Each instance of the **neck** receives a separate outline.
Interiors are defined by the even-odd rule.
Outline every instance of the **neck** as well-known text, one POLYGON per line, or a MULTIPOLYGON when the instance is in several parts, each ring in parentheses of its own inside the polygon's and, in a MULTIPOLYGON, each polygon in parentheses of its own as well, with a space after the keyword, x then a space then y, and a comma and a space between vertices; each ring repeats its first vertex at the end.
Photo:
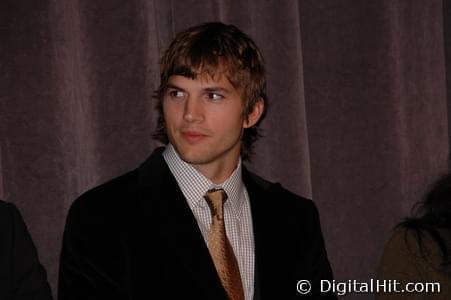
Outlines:
POLYGON ((238 166, 239 157, 238 157, 232 161, 228 162, 219 162, 212 165, 211 164, 207 165, 199 164, 191 164, 195 169, 206 177, 212 182, 219 185, 223 183, 228 179, 238 166))

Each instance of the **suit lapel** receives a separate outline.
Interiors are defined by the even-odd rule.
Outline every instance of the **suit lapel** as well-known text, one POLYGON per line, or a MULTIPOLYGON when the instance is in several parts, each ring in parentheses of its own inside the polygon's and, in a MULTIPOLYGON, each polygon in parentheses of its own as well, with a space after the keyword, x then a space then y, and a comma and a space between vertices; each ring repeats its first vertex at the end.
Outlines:
POLYGON ((212 260, 195 218, 175 179, 170 171, 161 155, 162 149, 157 149, 146 164, 142 168, 140 179, 143 193, 141 199, 143 212, 146 216, 145 219, 152 223, 146 226, 158 226, 162 236, 176 255, 182 269, 179 274, 183 276, 186 274, 190 280, 194 280, 200 288, 204 290, 206 299, 226 299, 226 295, 216 271, 212 260))

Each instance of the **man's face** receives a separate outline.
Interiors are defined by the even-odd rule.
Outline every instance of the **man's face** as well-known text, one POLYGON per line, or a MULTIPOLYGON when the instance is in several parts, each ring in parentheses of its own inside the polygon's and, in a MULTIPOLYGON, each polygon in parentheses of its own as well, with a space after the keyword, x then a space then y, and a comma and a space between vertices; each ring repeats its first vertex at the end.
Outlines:
POLYGON ((167 90, 164 95, 163 104, 164 117, 169 140, 183 160, 195 166, 206 167, 235 167, 240 154, 241 140, 243 129, 254 125, 258 120, 261 114, 253 113, 247 118, 242 117, 244 107, 240 92, 232 86, 226 76, 217 75, 213 79, 210 75, 198 76, 194 79, 175 75, 169 78, 167 90))

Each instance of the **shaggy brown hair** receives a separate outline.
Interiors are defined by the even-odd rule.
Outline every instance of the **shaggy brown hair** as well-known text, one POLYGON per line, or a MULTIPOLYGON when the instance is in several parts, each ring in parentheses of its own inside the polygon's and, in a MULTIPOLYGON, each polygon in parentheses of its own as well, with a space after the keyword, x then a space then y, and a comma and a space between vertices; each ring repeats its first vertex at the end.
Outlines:
POLYGON ((266 88, 266 82, 263 57, 253 40, 234 26, 221 23, 205 23, 190 28, 178 34, 165 52, 160 62, 160 85, 154 96, 157 100, 157 107, 159 114, 157 127, 154 138, 166 144, 169 143, 165 127, 162 102, 166 91, 169 78, 174 75, 179 75, 194 79, 198 76, 207 74, 213 78, 217 75, 224 74, 230 82, 241 94, 244 106, 243 114, 246 119, 252 111, 255 105, 261 99, 264 103, 264 111, 258 123, 252 127, 244 130, 242 141, 241 155, 244 160, 248 159, 252 151, 254 142, 261 136, 258 125, 265 115, 267 105, 266 88))

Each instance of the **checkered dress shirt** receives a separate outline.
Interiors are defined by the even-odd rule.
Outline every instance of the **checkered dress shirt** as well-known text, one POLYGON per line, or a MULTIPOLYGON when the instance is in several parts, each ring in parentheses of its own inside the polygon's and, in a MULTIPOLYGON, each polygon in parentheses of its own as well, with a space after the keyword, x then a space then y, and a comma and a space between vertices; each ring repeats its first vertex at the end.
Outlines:
POLYGON ((181 159, 171 144, 168 145, 162 155, 168 165, 171 172, 174 176, 194 215, 206 244, 211 222, 211 213, 207 203, 203 197, 209 189, 221 187, 226 191, 228 198, 224 206, 224 217, 226 228, 226 234, 231 244, 238 262, 246 300, 252 300, 254 291, 254 264, 255 256, 251 213, 248 193, 243 183, 242 179, 241 158, 237 167, 228 179, 222 184, 218 185, 213 183, 207 178, 192 166, 181 159))

